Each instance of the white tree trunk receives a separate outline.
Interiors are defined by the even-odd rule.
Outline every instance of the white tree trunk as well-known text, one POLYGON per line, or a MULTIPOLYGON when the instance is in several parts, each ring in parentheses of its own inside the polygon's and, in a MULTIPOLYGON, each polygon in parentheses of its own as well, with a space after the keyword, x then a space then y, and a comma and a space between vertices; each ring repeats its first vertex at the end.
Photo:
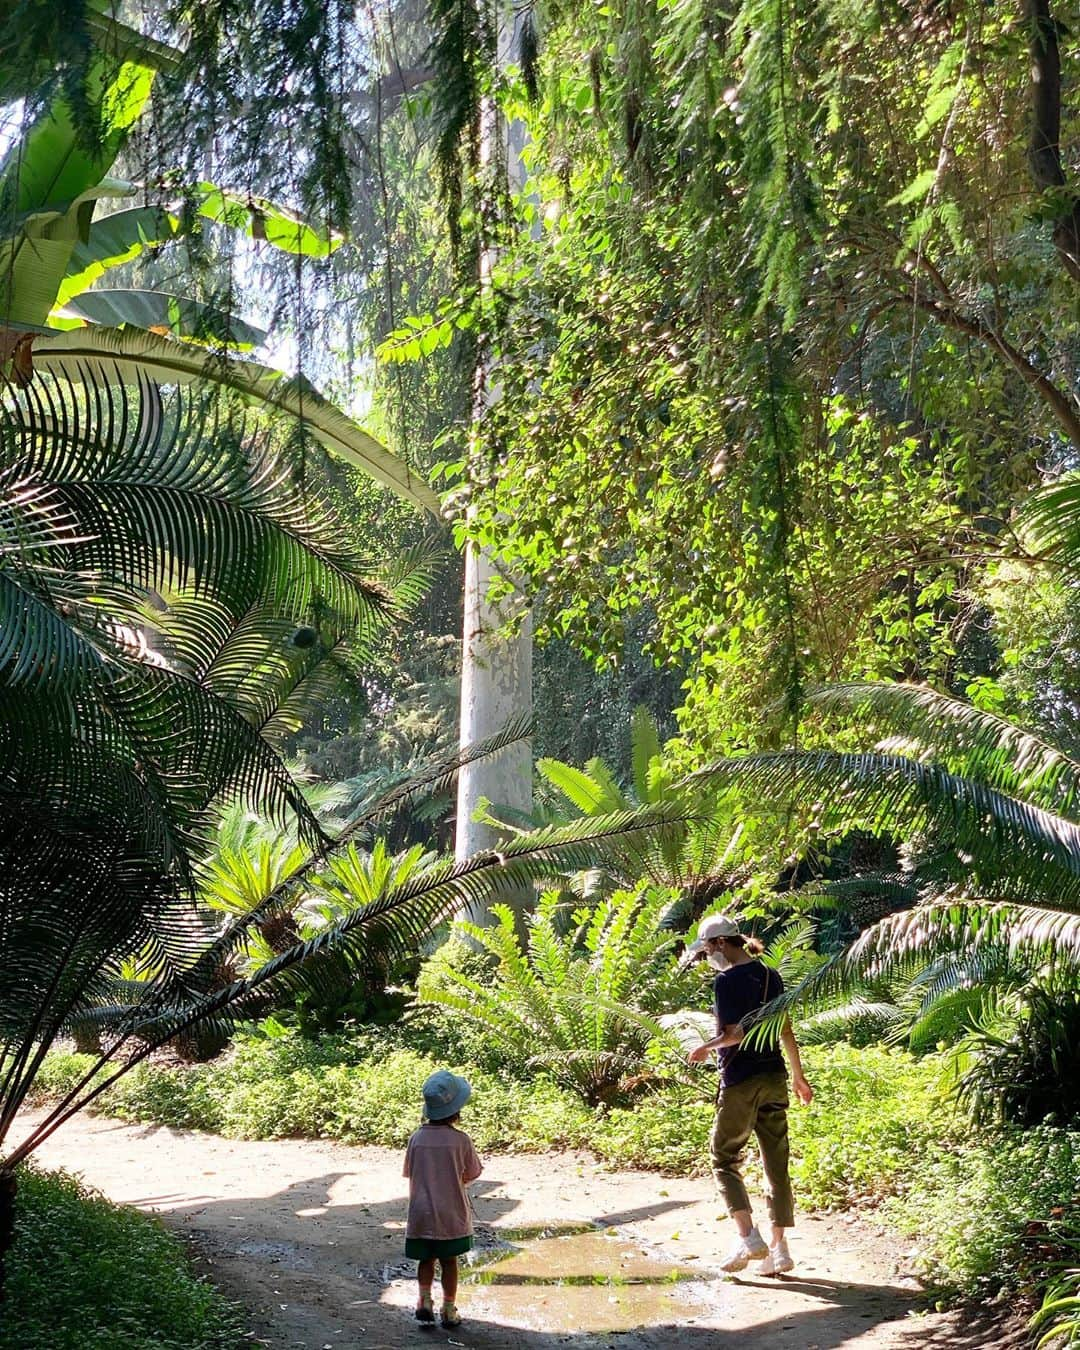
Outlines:
MULTIPOLYGON (((497 733, 511 720, 532 714, 532 631, 527 597, 520 591, 492 606, 487 591, 495 570, 485 552, 470 544, 466 553, 461 693, 460 742, 462 748, 497 733), (500 632, 508 618, 521 616, 513 637, 500 632)), ((498 834, 492 827, 472 819, 481 799, 527 814, 532 806, 532 744, 522 741, 495 755, 466 766, 459 775, 456 824, 455 855, 459 861, 498 842, 498 834)), ((526 178, 520 152, 526 135, 520 123, 508 127, 492 100, 486 100, 481 115, 481 158, 489 164, 501 147, 510 182, 520 189, 526 178)), ((479 370, 474 414, 479 422, 486 407, 499 397, 483 369, 479 370)), ((514 19, 507 9, 499 36, 499 61, 506 61, 513 44, 514 19)), ((480 287, 488 285, 495 256, 487 250, 480 259, 480 287)), ((507 899, 522 911, 532 902, 532 891, 507 899)), ((473 915, 474 922, 484 922, 484 914, 473 915)))
MULTIPOLYGON (((484 552, 470 545, 466 555, 461 696, 460 740, 462 747, 495 734, 511 720, 532 713, 532 634, 528 610, 520 596, 503 600, 496 608, 486 597, 493 570, 484 552), (524 611, 520 629, 509 639, 500 631, 508 616, 524 611)), ((465 766, 459 775, 455 855, 460 860, 495 843, 498 836, 491 827, 472 818, 481 799, 527 813, 532 805, 532 756, 530 743, 521 741, 492 756, 465 766)))

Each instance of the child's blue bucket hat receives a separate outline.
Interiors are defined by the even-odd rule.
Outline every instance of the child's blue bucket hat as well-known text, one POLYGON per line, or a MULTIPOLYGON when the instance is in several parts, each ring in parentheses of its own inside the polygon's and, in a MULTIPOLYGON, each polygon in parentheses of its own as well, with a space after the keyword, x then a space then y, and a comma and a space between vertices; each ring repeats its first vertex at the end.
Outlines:
POLYGON ((445 1070, 434 1072, 423 1084, 424 1114, 429 1121, 440 1121, 456 1115, 468 1101, 471 1095, 471 1087, 466 1079, 445 1070))

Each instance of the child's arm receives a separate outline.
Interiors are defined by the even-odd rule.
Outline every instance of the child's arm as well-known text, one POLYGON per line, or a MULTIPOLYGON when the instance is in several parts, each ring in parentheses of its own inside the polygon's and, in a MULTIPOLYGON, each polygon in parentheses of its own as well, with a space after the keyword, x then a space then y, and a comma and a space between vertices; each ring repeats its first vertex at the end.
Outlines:
POLYGON ((483 1168, 482 1163, 471 1141, 469 1139, 462 1176, 462 1181, 467 1184, 478 1178, 482 1173, 483 1168))
POLYGON ((405 1155, 403 1165, 403 1177, 410 1178, 411 1174, 411 1167, 413 1147, 412 1140, 410 1139, 405 1155))

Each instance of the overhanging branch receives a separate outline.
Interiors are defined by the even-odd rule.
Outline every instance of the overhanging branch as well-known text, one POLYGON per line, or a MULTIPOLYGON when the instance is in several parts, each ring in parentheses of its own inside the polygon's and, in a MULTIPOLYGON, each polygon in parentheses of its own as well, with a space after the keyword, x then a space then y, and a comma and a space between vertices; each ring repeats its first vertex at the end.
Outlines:
POLYGON ((917 287, 903 297, 904 303, 912 305, 944 325, 979 340, 997 353, 1037 392, 1053 413, 1061 429, 1076 448, 1080 450, 1080 411, 1069 396, 998 331, 981 319, 965 314, 948 302, 920 293, 917 287))

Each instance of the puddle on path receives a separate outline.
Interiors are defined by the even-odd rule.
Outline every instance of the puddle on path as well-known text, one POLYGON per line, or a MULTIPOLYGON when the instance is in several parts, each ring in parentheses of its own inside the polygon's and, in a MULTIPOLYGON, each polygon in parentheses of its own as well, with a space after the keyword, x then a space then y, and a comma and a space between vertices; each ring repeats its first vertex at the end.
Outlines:
POLYGON ((462 1302, 471 1317, 552 1332, 617 1332, 676 1321, 685 1315, 688 1283, 702 1280, 702 1272, 658 1257, 641 1244, 596 1228, 572 1229, 494 1230, 494 1236, 510 1246, 483 1247, 473 1253, 473 1262, 462 1270, 462 1302))

